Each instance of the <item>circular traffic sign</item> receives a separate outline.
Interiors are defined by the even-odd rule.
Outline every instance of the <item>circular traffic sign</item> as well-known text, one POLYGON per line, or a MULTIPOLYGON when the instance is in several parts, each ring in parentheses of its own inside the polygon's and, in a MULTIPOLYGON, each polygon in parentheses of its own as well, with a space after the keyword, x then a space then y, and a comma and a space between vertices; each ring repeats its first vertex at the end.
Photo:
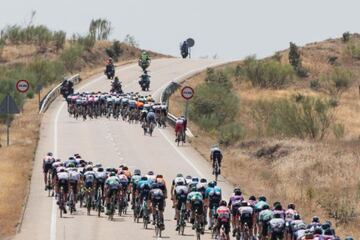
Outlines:
POLYGON ((19 80, 18 82, 17 80, 16 87, 16 88, 19 92, 24 93, 28 91, 30 87, 30 85, 28 81, 26 80, 19 80))
POLYGON ((187 100, 191 99, 193 97, 194 93, 194 89, 188 86, 186 86, 182 88, 181 93, 182 97, 187 100))

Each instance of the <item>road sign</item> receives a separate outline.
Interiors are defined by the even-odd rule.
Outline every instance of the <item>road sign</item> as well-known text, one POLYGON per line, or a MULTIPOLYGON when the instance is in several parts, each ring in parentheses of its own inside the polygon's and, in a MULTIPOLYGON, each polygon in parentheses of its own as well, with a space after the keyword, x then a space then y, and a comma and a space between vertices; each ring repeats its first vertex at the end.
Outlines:
POLYGON ((188 86, 186 86, 182 88, 181 94, 184 99, 188 100, 192 98, 194 94, 194 89, 188 86))
POLYGON ((16 104, 13 98, 9 95, 7 95, 1 103, 0 106, 0 114, 16 114, 20 113, 19 109, 16 104))
POLYGON ((194 46, 195 42, 193 38, 188 38, 186 41, 188 45, 189 48, 190 46, 190 48, 194 46))
POLYGON ((26 80, 19 80, 18 82, 17 80, 16 87, 16 88, 19 92, 24 93, 28 91, 30 86, 29 82, 26 80))

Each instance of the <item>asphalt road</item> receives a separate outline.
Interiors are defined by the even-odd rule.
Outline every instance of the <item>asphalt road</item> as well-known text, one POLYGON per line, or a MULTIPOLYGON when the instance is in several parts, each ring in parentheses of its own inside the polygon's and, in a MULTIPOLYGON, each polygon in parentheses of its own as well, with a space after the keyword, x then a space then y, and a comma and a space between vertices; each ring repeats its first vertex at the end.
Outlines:
MULTIPOLYGON (((57 156, 64 159, 75 153, 80 153, 85 160, 116 167, 125 162, 131 169, 140 168, 143 173, 152 170, 156 173, 163 174, 169 185, 177 173, 202 177, 212 178, 210 164, 188 144, 180 147, 176 146, 174 140, 174 132, 172 128, 156 129, 152 137, 144 136, 140 125, 135 125, 112 119, 100 119, 83 121, 70 118, 67 113, 64 100, 59 97, 50 107, 44 116, 42 121, 39 145, 36 152, 36 158, 33 169, 30 194, 20 234, 14 236, 16 240, 30 239, 37 240, 87 240, 104 239, 108 240, 123 239, 155 239, 155 230, 143 230, 142 223, 137 224, 133 223, 132 215, 121 217, 116 216, 115 221, 111 222, 105 217, 98 218, 93 211, 93 216, 87 216, 84 209, 79 209, 75 215, 67 215, 63 218, 59 218, 59 212, 54 200, 48 197, 44 190, 43 175, 41 170, 42 158, 48 151, 52 151, 57 156)), ((212 65, 222 63, 218 60, 204 60, 161 59, 153 61, 150 67, 151 83, 151 93, 158 98, 162 90, 169 82, 212 65)), ((123 83, 124 92, 139 91, 138 78, 141 74, 140 68, 136 65, 126 65, 117 70, 117 74, 123 83)), ((165 212, 165 230, 162 238, 177 239, 195 239, 194 232, 189 225, 185 230, 186 236, 179 236, 175 230, 174 212, 168 200, 165 212)), ((82 82, 77 88, 81 91, 110 91, 110 81, 105 79, 103 75, 99 75, 82 82)), ((231 186, 222 180, 220 184, 227 199, 231 190, 231 186)), ((206 233, 202 239, 210 239, 210 234, 206 233)))

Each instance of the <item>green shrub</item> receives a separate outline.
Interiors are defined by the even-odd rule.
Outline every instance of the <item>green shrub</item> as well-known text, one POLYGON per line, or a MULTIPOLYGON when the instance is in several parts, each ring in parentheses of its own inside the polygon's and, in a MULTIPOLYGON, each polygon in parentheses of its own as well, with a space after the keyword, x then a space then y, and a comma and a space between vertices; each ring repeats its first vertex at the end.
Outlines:
POLYGON ((111 48, 108 48, 105 50, 107 55, 112 58, 116 61, 117 61, 119 57, 120 57, 123 52, 123 50, 119 41, 115 40, 112 45, 111 48))
POLYGON ((208 68, 207 71, 207 75, 205 79, 205 82, 211 84, 217 84, 224 87, 228 89, 230 89, 232 85, 229 79, 228 74, 226 71, 218 70, 217 71, 212 68, 208 68))
POLYGON ((220 127, 219 133, 219 137, 218 142, 227 146, 236 142, 244 137, 244 130, 242 126, 239 123, 233 122, 220 127))
POLYGON ((258 127, 259 134, 265 134, 273 136, 298 137, 302 139, 306 138, 317 139, 322 139, 327 133, 329 128, 333 122, 333 108, 330 101, 307 96, 303 96, 302 98, 295 98, 298 100, 286 99, 282 99, 274 101, 260 101, 256 103, 253 109, 252 115, 258 127))
POLYGON ((349 55, 353 58, 359 60, 360 60, 360 42, 355 40, 352 40, 347 43, 347 45, 346 50, 349 55))
POLYGON ((239 107, 239 101, 238 97, 234 94, 227 88, 221 85, 214 83, 206 83, 198 86, 195 91, 196 93, 193 99, 190 104, 190 118, 199 125, 202 129, 210 131, 211 130, 217 130, 218 127, 233 121, 238 111, 239 107))
POLYGON ((329 94, 335 97, 340 97, 342 93, 349 89, 351 85, 354 80, 354 76, 352 72, 351 71, 344 68, 339 67, 335 67, 330 73, 322 75, 321 78, 322 84, 329 94))
POLYGON ((337 123, 333 125, 333 132, 336 138, 339 139, 343 138, 345 134, 345 128, 344 124, 338 123, 337 123))
POLYGON ((107 40, 109 37, 112 31, 111 22, 106 19, 102 19, 101 18, 94 20, 94 19, 91 21, 89 29, 89 36, 91 39, 98 40, 107 40))
POLYGON ((284 65, 276 61, 272 60, 260 61, 255 59, 255 56, 246 58, 242 67, 242 72, 243 76, 247 78, 251 82, 254 87, 279 89, 283 87, 292 81, 294 73, 290 65, 284 65))
POLYGON ((311 80, 310 83, 310 88, 316 91, 318 91, 320 88, 321 87, 320 82, 317 78, 316 80, 311 80))
POLYGON ((66 33, 63 31, 57 31, 53 33, 53 38, 55 42, 55 46, 57 51, 59 51, 59 50, 64 48, 66 40, 66 33))
POLYGON ((234 76, 236 81, 239 82, 240 82, 241 78, 241 76, 242 70, 240 65, 238 64, 235 69, 234 72, 234 76))
POLYGON ((66 70, 71 73, 74 73, 75 70, 79 70, 80 68, 79 64, 81 56, 83 52, 83 46, 81 45, 76 44, 64 50, 60 56, 60 58, 66 70))
POLYGON ((344 32, 342 36, 342 41, 346 43, 346 42, 350 41, 351 36, 350 32, 344 32))
POLYGON ((301 61, 300 52, 298 48, 295 43, 290 42, 289 59, 289 63, 294 67, 292 68, 296 69, 301 66, 301 61))
POLYGON ((86 36, 76 35, 74 37, 73 35, 73 40, 76 45, 81 46, 82 49, 85 50, 89 51, 95 46, 96 40, 93 36, 89 35, 86 36))
POLYGON ((64 67, 62 63, 58 61, 50 61, 38 58, 29 64, 28 68, 31 73, 35 76, 36 81, 32 83, 34 84, 34 86, 37 84, 45 85, 50 84, 61 79, 64 74, 64 67))
MULTIPOLYGON (((139 46, 139 45, 136 40, 134 36, 128 34, 125 36, 124 43, 132 47, 134 47, 138 48, 139 46)), ((135 53, 134 54, 135 56, 135 53)))
POLYGON ((328 63, 331 65, 337 65, 337 61, 338 57, 336 56, 329 56, 328 59, 328 63))

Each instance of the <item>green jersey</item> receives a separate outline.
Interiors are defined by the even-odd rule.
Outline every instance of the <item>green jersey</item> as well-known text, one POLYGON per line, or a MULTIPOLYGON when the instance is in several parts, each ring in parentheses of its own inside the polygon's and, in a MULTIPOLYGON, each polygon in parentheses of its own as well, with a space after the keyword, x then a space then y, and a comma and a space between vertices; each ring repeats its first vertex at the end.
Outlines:
POLYGON ((188 194, 187 199, 189 202, 197 200, 201 200, 201 201, 203 200, 203 196, 201 192, 192 192, 188 194))

